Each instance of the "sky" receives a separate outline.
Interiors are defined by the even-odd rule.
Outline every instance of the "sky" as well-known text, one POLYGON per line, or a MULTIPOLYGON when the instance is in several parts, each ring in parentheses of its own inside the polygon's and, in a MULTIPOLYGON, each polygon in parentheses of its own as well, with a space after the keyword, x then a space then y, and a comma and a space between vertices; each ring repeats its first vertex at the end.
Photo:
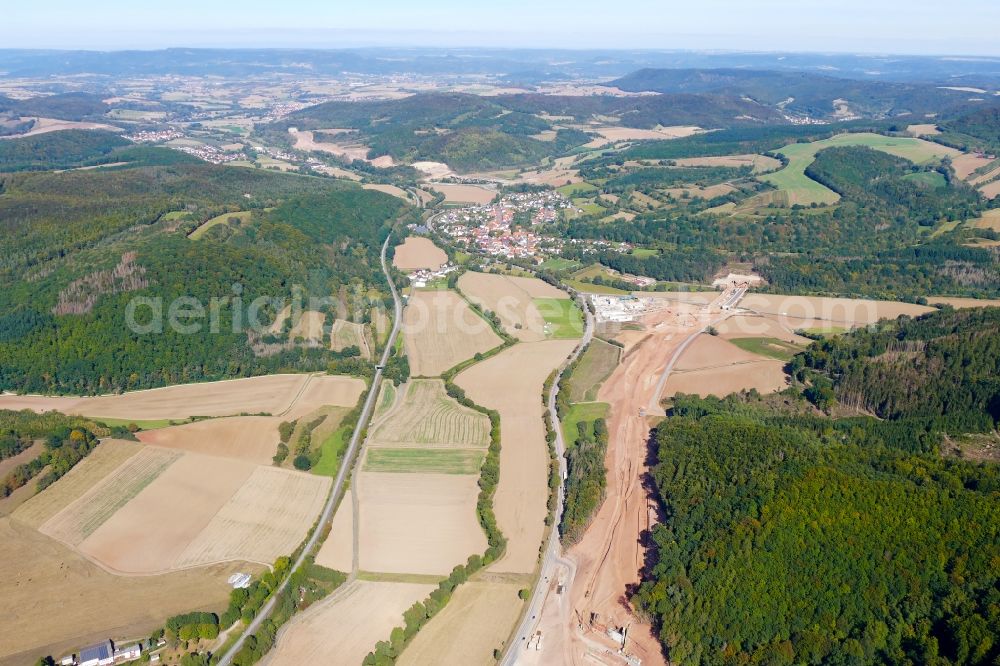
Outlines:
POLYGON ((42 2, 12 2, 0 11, 0 48, 53 48, 109 50, 129 48, 152 49, 170 47, 286 47, 339 48, 363 46, 456 46, 570 48, 633 48, 839 52, 957 55, 1000 55, 1000 2, 993 0, 774 0, 494 0, 488 3, 474 0, 201 0, 46 0, 42 2))

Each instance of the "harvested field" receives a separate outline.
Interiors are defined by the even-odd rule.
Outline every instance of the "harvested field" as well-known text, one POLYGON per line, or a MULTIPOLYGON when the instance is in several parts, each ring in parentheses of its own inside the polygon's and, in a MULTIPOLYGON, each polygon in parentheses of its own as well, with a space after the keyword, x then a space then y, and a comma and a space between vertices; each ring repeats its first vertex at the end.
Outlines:
POLYGON ((774 338, 795 344, 805 345, 809 344, 810 340, 794 333, 794 329, 782 325, 777 316, 771 315, 762 316, 752 315, 734 315, 715 327, 722 338, 727 339, 753 337, 767 337, 774 338))
POLYGON ((581 182, 579 171, 575 169, 557 168, 526 171, 518 177, 517 182, 555 187, 581 182))
POLYGON ((392 264, 401 271, 412 271, 422 269, 437 269, 448 260, 447 254, 433 243, 430 239, 422 236, 408 236, 402 244, 396 246, 392 264))
POLYGON ((977 186, 1000 177, 1000 165, 994 160, 995 167, 977 176, 971 178, 967 181, 972 185, 977 186))
POLYGON ((678 369, 671 374, 664 388, 663 398, 671 397, 677 393, 697 394, 703 397, 710 395, 722 397, 734 392, 755 388, 761 393, 769 393, 784 389, 788 384, 783 370, 784 362, 777 359, 724 365, 707 369, 683 371, 678 369))
POLYGON ((169 616, 198 609, 222 609, 227 604, 231 590, 226 578, 236 571, 258 573, 262 568, 242 563, 219 565, 158 576, 121 577, 110 574, 60 543, 10 518, 1 518, 0 523, 0 580, 5 581, 4 592, 0 597, 0 614, 4 619, 4 631, 0 633, 0 664, 11 666, 35 663, 41 654, 59 655, 108 637, 146 636, 169 616), (87 603, 68 602, 83 600, 87 603))
POLYGON ((763 360, 760 356, 743 350, 731 343, 719 337, 706 334, 699 335, 683 354, 675 365, 675 373, 687 370, 698 370, 719 367, 727 367, 732 365, 763 360))
POLYGON ((290 339, 295 340, 300 339, 311 342, 323 341, 323 328, 326 316, 323 312, 308 310, 302 312, 300 319, 293 326, 289 335, 290 339))
POLYGON ((802 347, 777 338, 757 337, 747 337, 745 338, 735 338, 730 341, 735 345, 745 351, 764 357, 773 358, 787 362, 798 352, 802 351, 802 347))
MULTIPOLYGON (((162 573, 175 568, 178 558, 254 471, 255 465, 227 459, 188 453, 183 456, 111 515, 78 546, 80 552, 116 572, 134 574, 162 573)), ((119 470, 106 481, 127 485, 130 478, 119 470)), ((150 451, 159 451, 153 447, 146 447, 150 451)), ((48 523, 41 529, 47 531, 48 523)))
POLYGON ((300 472, 262 466, 255 469, 250 477, 213 517, 207 526, 187 547, 173 565, 176 569, 230 560, 242 560, 269 565, 279 556, 291 553, 301 542, 321 511, 333 480, 328 477, 312 475, 300 472))
MULTIPOLYGON (((806 321, 814 320, 844 323, 855 326, 866 325, 882 319, 893 319, 903 314, 913 316, 931 312, 934 308, 901 302, 857 299, 775 295, 771 294, 749 293, 740 303, 740 307, 750 309, 762 314, 768 314, 806 321)), ((792 326, 793 330, 802 326, 792 326)))
POLYGON ((570 379, 569 386, 569 397, 572 402, 582 402, 595 400, 599 387, 615 368, 619 360, 621 349, 602 340, 594 338, 582 356, 570 379))
POLYGON ((184 419, 194 416, 231 416, 247 413, 252 414, 267 413, 278 415, 291 410, 297 412, 304 408, 308 411, 324 404, 354 406, 364 387, 363 380, 344 376, 315 376, 303 374, 277 374, 258 377, 179 385, 114 395, 80 398, 76 397, 22 396, 7 394, 0 395, 0 409, 31 409, 38 412, 57 410, 69 414, 137 420, 184 419))
POLYGON ((460 405, 446 394, 442 380, 415 380, 408 383, 397 407, 373 431, 370 438, 372 446, 389 446, 395 448, 406 446, 428 448, 487 448, 489 441, 490 422, 486 415, 460 405))
POLYGON ((988 199, 993 199, 1000 196, 1000 179, 989 183, 979 188, 981 193, 988 199))
POLYGON ((415 473, 387 473, 362 471, 355 476, 359 501, 359 565, 361 569, 385 573, 448 574, 454 566, 465 562, 470 555, 483 553, 487 546, 485 535, 477 520, 478 475, 415 473))
POLYGON ((968 179, 975 171, 992 163, 995 160, 973 154, 965 153, 952 157, 952 166, 955 171, 956 176, 963 180, 968 179))
POLYGON ((137 454, 132 456, 40 527, 41 532, 71 546, 77 546, 94 533, 118 511, 128 504, 158 477, 182 457, 180 453, 164 449, 145 447, 137 454))
POLYGON ((1000 299, 981 299, 969 298, 947 297, 928 297, 928 302, 932 305, 938 305, 940 304, 949 305, 957 309, 985 307, 1000 307, 1000 299))
POLYGON ((437 376, 461 362, 500 345, 503 341, 493 330, 489 323, 472 310, 463 298, 454 291, 416 291, 408 299, 403 318, 403 341, 413 376, 437 376))
POLYGON ((491 202, 498 193, 494 190, 488 189, 477 185, 461 184, 429 183, 428 187, 444 195, 446 202, 451 203, 486 204, 491 202))
POLYGON ((353 514, 352 501, 348 494, 341 501, 331 523, 331 529, 316 555, 315 562, 322 566, 341 571, 350 572, 353 568, 353 514))
POLYGON ((471 581, 458 588, 445 608, 420 631, 396 663, 400 666, 490 666, 496 663, 492 650, 502 647, 517 620, 523 603, 518 597, 519 584, 471 581))
POLYGON ((730 184, 724 183, 704 187, 698 186, 668 188, 660 191, 667 193, 675 198, 690 198, 699 197, 705 199, 711 199, 717 197, 727 195, 737 190, 730 184))
POLYGON ((387 640, 393 628, 403 624, 403 614, 413 603, 424 599, 436 586, 426 584, 385 582, 353 581, 294 618, 280 635, 276 645, 268 657, 261 663, 265 666, 301 666, 305 664, 360 664, 378 641, 387 640))
POLYGON ((620 127, 607 126, 596 128, 596 132, 606 141, 600 145, 621 141, 650 140, 658 140, 680 138, 691 136, 702 131, 701 127, 691 126, 674 126, 666 127, 662 126, 652 129, 643 129, 620 127))
POLYGON ((432 178, 447 178, 455 175, 453 171, 449 168, 447 164, 441 162, 427 161, 418 161, 411 164, 414 168, 432 178))
POLYGON ((406 190, 394 185, 386 184, 366 184, 361 187, 367 190, 372 190, 382 192, 410 202, 410 198, 406 190))
POLYGON ((935 124, 916 124, 907 126, 907 132, 917 137, 936 135, 941 133, 935 124))
POLYGON ((374 447, 369 449, 365 461, 364 470, 372 472, 409 473, 478 474, 486 453, 482 450, 454 449, 429 449, 374 447))
MULTIPOLYGON (((373 159, 369 159, 368 154, 371 148, 361 143, 347 140, 330 143, 315 140, 314 131, 301 130, 291 133, 295 148, 299 150, 326 152, 350 160, 359 159, 380 167, 389 167, 394 166, 394 162, 390 156, 383 156, 373 159)), ((326 134, 351 135, 355 130, 334 129, 316 130, 326 134)))
POLYGON ((483 308, 496 313, 507 332, 523 341, 538 341, 545 339, 545 322, 532 299, 537 298, 568 298, 567 294, 535 278, 514 277, 497 274, 470 272, 465 273, 459 278, 458 287, 463 294, 483 308))
MULTIPOLYGON (((35 122, 31 129, 27 132, 22 134, 0 137, 0 140, 10 138, 11 139, 30 136, 57 131, 70 130, 85 130, 98 129, 110 131, 121 131, 121 128, 105 124, 89 122, 81 122, 40 117, 34 117, 35 122)), ((26 116, 23 120, 28 120, 26 116)))
POLYGON ((143 449, 142 445, 124 440, 104 440, 84 459, 42 493, 36 495, 17 508, 12 515, 15 519, 36 529, 83 495, 89 490, 143 449))
POLYGON ((576 341, 547 341, 519 344, 465 370, 455 378, 455 383, 465 390, 469 398, 478 404, 499 411, 501 420, 500 478, 494 501, 498 524, 508 541, 506 554, 490 567, 492 571, 528 573, 534 570, 544 530, 544 520, 546 515, 548 454, 542 417, 544 409, 541 398, 542 385, 551 371, 560 365, 576 346, 576 341))
POLYGON ((165 448, 231 458, 266 465, 271 463, 279 441, 278 426, 283 419, 276 417, 229 417, 194 422, 187 424, 140 432, 136 435, 142 443, 165 448))
POLYGON ((33 445, 13 456, 0 461, 0 479, 4 478, 13 469, 19 465, 28 463, 36 458, 45 450, 45 444, 41 441, 36 441, 33 445))
POLYGON ((775 170, 781 167, 781 162, 775 158, 754 154, 704 157, 683 158, 672 160, 678 167, 728 167, 732 168, 747 167, 752 167, 754 173, 761 173, 775 170))
POLYGON ((331 350, 336 351, 341 351, 348 347, 355 346, 359 348, 361 352, 361 357, 367 359, 371 358, 371 353, 365 333, 364 325, 347 321, 342 319, 336 319, 333 324, 330 332, 331 340, 331 350))

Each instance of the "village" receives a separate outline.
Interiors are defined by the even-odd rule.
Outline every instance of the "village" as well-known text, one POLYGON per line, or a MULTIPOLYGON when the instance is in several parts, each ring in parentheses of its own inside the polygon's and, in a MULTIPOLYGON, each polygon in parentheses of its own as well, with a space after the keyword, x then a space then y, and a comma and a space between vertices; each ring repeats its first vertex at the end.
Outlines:
POLYGON ((507 259, 529 259, 541 264, 548 256, 558 256, 568 244, 578 247, 584 254, 606 249, 613 249, 624 253, 632 247, 626 243, 572 239, 570 240, 539 232, 538 228, 559 221, 565 213, 575 210, 575 206, 558 192, 550 191, 506 193, 495 203, 450 210, 435 217, 428 224, 432 229, 455 241, 458 245, 486 256, 507 259))

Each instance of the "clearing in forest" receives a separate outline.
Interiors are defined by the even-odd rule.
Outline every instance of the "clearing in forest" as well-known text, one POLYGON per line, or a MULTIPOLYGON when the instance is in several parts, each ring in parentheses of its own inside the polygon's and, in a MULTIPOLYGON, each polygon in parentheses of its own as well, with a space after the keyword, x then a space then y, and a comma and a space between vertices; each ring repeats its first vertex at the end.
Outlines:
POLYGON ((222 224, 229 224, 231 219, 236 220, 235 224, 242 224, 249 220, 252 214, 252 211, 238 211, 219 215, 208 220, 192 231, 187 237, 192 240, 197 240, 201 238, 213 227, 222 224))
POLYGON ((360 350, 362 358, 367 359, 371 358, 371 352, 365 334, 364 325, 347 321, 342 319, 336 319, 333 324, 330 332, 331 340, 331 351, 341 351, 348 347, 356 347, 360 350))
POLYGON ((453 291, 414 291, 408 300, 403 319, 403 340, 413 376, 436 376, 464 361, 500 345, 502 341, 493 330, 489 323, 471 309, 466 301, 453 291))

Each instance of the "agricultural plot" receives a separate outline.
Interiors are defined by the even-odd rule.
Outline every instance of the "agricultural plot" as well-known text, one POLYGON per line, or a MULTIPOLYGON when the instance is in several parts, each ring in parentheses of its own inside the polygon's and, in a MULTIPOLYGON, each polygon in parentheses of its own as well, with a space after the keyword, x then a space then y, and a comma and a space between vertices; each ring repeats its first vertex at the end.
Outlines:
POLYGON ((393 628, 403 624, 403 613, 415 602, 423 599, 436 587, 428 584, 360 581, 354 581, 293 619, 278 641, 268 661, 268 666, 300 666, 304 664, 331 663, 331 656, 336 655, 337 664, 360 664, 378 641, 387 639, 393 628))
POLYGON ((398 406, 372 431, 370 447, 386 446, 394 448, 412 447, 433 448, 486 448, 489 443, 490 420, 487 416, 460 405, 447 395, 442 380, 411 380, 408 384, 398 406))
POLYGON ((779 321, 790 323, 788 327, 794 330, 816 326, 824 322, 830 322, 852 326, 866 325, 882 319, 894 319, 901 315, 916 316, 933 311, 933 308, 909 303, 858 299, 776 295, 772 294, 750 293, 740 303, 740 307, 754 311, 760 314, 779 315, 779 321))
POLYGON ((257 377, 180 385, 113 395, 80 398, 75 397, 23 396, 0 393, 0 409, 31 409, 38 412, 57 410, 72 415, 129 420, 186 419, 193 416, 231 416, 243 414, 266 414, 305 413, 324 404, 351 406, 355 404, 365 385, 362 379, 343 376, 318 376, 302 374, 277 374, 257 377))
POLYGON ((350 572, 353 568, 354 546, 353 542, 354 526, 354 512, 350 495, 345 495, 337 509, 332 521, 330 531, 316 555, 315 562, 322 566, 341 571, 350 572))
POLYGON ((142 445, 122 440, 104 440, 85 458, 43 492, 32 497, 14 511, 13 518, 36 529, 97 485, 106 477, 143 449, 142 445))
POLYGON ((403 317, 403 340, 413 376, 437 376, 465 360, 502 344, 502 340, 495 333, 489 323, 472 310, 462 297, 451 291, 415 291, 408 300, 403 317))
POLYGON ((378 447, 369 449, 365 461, 364 470, 371 472, 463 474, 478 474, 486 453, 481 450, 396 448, 378 447))
POLYGON ((458 285, 459 290, 480 307, 496 314, 507 333, 523 341, 533 342, 545 339, 545 321, 532 300, 537 297, 550 297, 551 293, 538 285, 563 293, 538 280, 531 278, 518 278, 497 274, 470 272, 465 273, 459 278, 458 285))
POLYGON ((433 243, 430 239, 420 236, 407 236, 403 243, 395 247, 393 259, 393 266, 402 271, 412 271, 422 269, 437 269, 448 260, 447 254, 433 243))
MULTIPOLYGON (((174 568, 177 558, 251 475, 256 466, 228 459, 188 453, 183 456, 111 515, 78 546, 80 552, 115 572, 131 574, 146 574, 166 572, 174 568)), ((107 479, 124 485, 130 481, 120 470, 107 479)))
POLYGON ((760 176, 760 180, 772 184, 787 196, 786 205, 832 204, 839 200, 839 195, 805 175, 805 170, 814 160, 817 153, 826 148, 838 146, 865 146, 886 152, 920 164, 930 163, 947 156, 953 158, 962 155, 960 151, 921 139, 902 137, 890 137, 868 133, 849 133, 810 143, 797 143, 786 146, 777 151, 789 159, 789 164, 779 171, 760 176))
POLYGON ((364 189, 382 192, 399 198, 410 203, 410 198, 406 190, 394 185, 386 184, 366 184, 361 187, 364 189))
POLYGON ((702 333, 687 349, 678 360, 675 366, 676 370, 697 370, 715 367, 729 366, 735 364, 760 361, 761 357, 753 353, 743 350, 732 343, 717 336, 702 333))
POLYGON ((595 337, 581 357, 569 381, 569 397, 571 402, 579 402, 592 401, 596 399, 597 391, 618 364, 621 352, 620 348, 595 337))
POLYGON ((669 398, 679 393, 694 394, 704 397, 711 395, 722 397, 738 391, 754 389, 764 394, 782 390, 787 386, 787 379, 783 371, 784 362, 776 360, 763 361, 733 365, 724 365, 707 369, 684 371, 677 370, 672 373, 664 388, 662 398, 669 398))
MULTIPOLYGON (((774 158, 762 155, 752 154, 683 158, 672 160, 677 167, 727 167, 732 168, 751 167, 755 174, 778 170, 781 166, 781 162, 774 158)), ((625 166, 632 166, 630 163, 625 166)))
POLYGON ((761 356, 773 358, 784 361, 788 361, 797 353, 802 351, 802 347, 797 346, 776 338, 758 337, 752 337, 748 338, 731 338, 730 342, 745 351, 761 356))
POLYGON ((364 325, 340 319, 336 319, 333 324, 330 332, 331 340, 331 350, 336 351, 341 351, 346 348, 354 346, 360 349, 362 358, 368 359, 371 358, 371 351, 366 338, 364 329, 364 325))
POLYGON ((270 467, 257 467, 250 477, 214 516, 205 528, 187 547, 174 563, 174 568, 184 568, 229 560, 239 560, 269 564, 281 555, 290 553, 299 545, 320 512, 332 482, 330 478, 270 467))
POLYGON ((492 650, 501 648, 517 620, 523 603, 518 597, 519 584, 471 581, 458 588, 445 608, 422 628, 397 662, 401 666, 491 666, 496 663, 492 650))
POLYGON ((801 346, 808 345, 811 341, 807 338, 795 334, 793 329, 782 324, 778 315, 741 315, 730 317, 715 327, 721 338, 729 340, 744 338, 766 338, 777 339, 783 342, 801 346))
MULTIPOLYGON (((114 576, 60 543, 11 518, 0 518, 0 580, 5 581, 4 592, 0 597, 0 617, 4 618, 4 631, 0 632, 0 663, 14 665, 37 663, 39 655, 68 653, 79 647, 109 637, 145 636, 162 625, 165 617, 194 610, 225 608, 231 589, 225 580, 236 571, 258 573, 262 568, 241 563, 232 563, 155 576, 114 576)), ((40 498, 52 491, 53 485, 40 498)))
POLYGON ((493 200, 497 193, 496 191, 484 188, 476 185, 462 184, 453 184, 431 183, 429 187, 445 196, 446 203, 463 203, 480 205, 489 203, 493 200))
POLYGON ((269 464, 276 452, 279 439, 278 426, 283 419, 276 417, 229 417, 199 421, 187 424, 140 432, 136 435, 142 443, 165 448, 231 458, 261 464, 269 464))
POLYGON ((501 420, 500 478, 494 501, 498 524, 508 540, 506 554, 490 567, 494 571, 520 573, 529 573, 534 570, 545 526, 548 458, 542 417, 544 409, 540 396, 545 378, 573 351, 576 341, 545 341, 516 345, 461 372, 454 380, 475 403, 499 411, 501 420))
POLYGON ((39 531, 71 546, 77 546, 95 532, 119 510, 126 505, 167 469, 181 458, 181 454, 170 450, 145 447, 138 454, 134 455, 42 525, 39 531))
POLYGON ((536 307, 546 322, 546 330, 548 337, 559 339, 576 339, 582 337, 584 325, 583 314, 573 300, 562 298, 533 298, 536 307))
POLYGON ((483 553, 487 546, 486 538, 477 520, 475 508, 479 491, 477 475, 417 473, 391 473, 361 471, 355 478, 359 500, 359 565, 362 570, 389 573, 434 574, 447 575, 455 565, 465 562, 470 555, 483 553))

